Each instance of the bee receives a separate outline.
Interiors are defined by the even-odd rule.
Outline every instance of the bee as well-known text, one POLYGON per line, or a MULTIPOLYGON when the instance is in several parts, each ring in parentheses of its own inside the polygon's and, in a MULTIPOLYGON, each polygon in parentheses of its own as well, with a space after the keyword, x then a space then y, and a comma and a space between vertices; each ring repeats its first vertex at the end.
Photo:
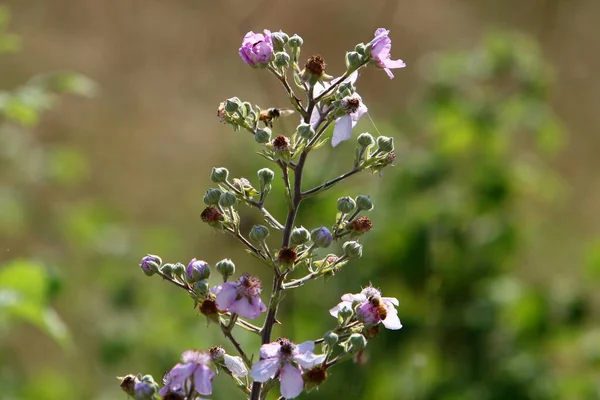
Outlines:
POLYGON ((385 320, 387 316, 387 310, 386 306, 382 302, 380 297, 379 297, 374 296, 369 298, 369 301, 373 307, 377 310, 378 315, 381 320, 385 320))
POLYGON ((267 127, 273 128, 273 122, 279 118, 287 116, 292 114, 296 111, 289 109, 269 108, 269 109, 261 111, 259 115, 259 120, 263 122, 267 127))

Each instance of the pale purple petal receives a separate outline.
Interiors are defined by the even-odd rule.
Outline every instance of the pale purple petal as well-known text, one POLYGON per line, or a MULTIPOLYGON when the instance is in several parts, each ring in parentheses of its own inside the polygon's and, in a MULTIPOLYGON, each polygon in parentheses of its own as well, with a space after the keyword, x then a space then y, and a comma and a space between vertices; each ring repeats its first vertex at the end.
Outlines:
POLYGON ((265 344, 260 347, 260 357, 264 359, 278 357, 279 355, 279 351, 282 345, 278 342, 273 342, 271 343, 265 344))
POLYGON ((383 61, 384 67, 394 69, 407 67, 404 61, 399 59, 398 60, 394 60, 388 59, 383 61))
POLYGON ((279 360, 276 358, 271 358, 269 359, 261 360, 254 364, 251 369, 251 376, 254 381, 259 382, 265 382, 271 378, 275 376, 279 369, 279 360))
POLYGON ((313 341, 308 341, 301 344, 296 347, 296 351, 294 355, 294 360, 301 366, 308 369, 313 367, 318 364, 322 363, 325 359, 327 355, 315 355, 313 352, 315 345, 313 341))
POLYGON ((329 311, 332 316, 337 318, 338 316, 339 311, 344 308, 346 308, 351 309, 352 303, 353 302, 343 301, 331 309, 329 311))
POLYGON ((298 345, 297 344, 296 351, 299 353, 313 352, 315 347, 315 343, 312 341, 306 341, 302 343, 298 345))
POLYGON ((197 392, 202 395, 208 395, 212 394, 212 380, 214 379, 215 373, 205 365, 198 365, 194 373, 194 387, 197 392))
POLYGON ((344 301, 352 303, 353 302, 363 302, 367 300, 367 297, 365 293, 361 292, 362 293, 355 294, 347 293, 349 294, 345 294, 340 298, 344 301))
POLYGON ((254 319, 260 316, 260 314, 266 310, 266 306, 262 302, 259 297, 252 298, 252 302, 251 303, 248 297, 241 297, 240 299, 235 301, 229 308, 229 312, 235 313, 245 318, 254 319))
POLYGON ((377 324, 380 320, 379 316, 375 307, 371 303, 367 301, 362 304, 358 307, 357 312, 362 318, 363 322, 366 324, 377 324))
POLYGON ((368 109, 366 105, 361 100, 360 104, 356 112, 351 114, 352 124, 352 128, 356 125, 358 121, 364 114, 368 112, 368 109))
POLYGON ((368 45, 372 45, 380 40, 384 37, 387 37, 389 33, 389 30, 387 30, 384 28, 379 28, 375 31, 374 35, 374 39, 368 43, 368 45))
POLYGON ((386 319, 383 320, 382 323, 387 329, 393 330, 397 330, 402 328, 402 325, 400 320, 397 314, 397 312, 392 306, 391 310, 388 306, 387 310, 387 314, 386 319))
POLYGON ((247 375, 248 371, 241 357, 235 356, 231 356, 225 353, 224 357, 224 361, 225 365, 230 372, 235 376, 239 377, 243 377, 247 375))
POLYGON ((195 369, 197 364, 190 363, 188 364, 177 364, 169 371, 166 385, 161 389, 161 395, 165 394, 169 391, 176 392, 180 391, 184 386, 187 379, 191 377, 195 369))
POLYGON ((381 300, 385 303, 389 303, 395 306, 399 306, 399 302, 398 299, 389 297, 382 297, 381 300))
POLYGON ((336 121, 332 138, 332 146, 335 147, 340 143, 351 138, 352 124, 352 119, 350 115, 345 115, 336 121))
POLYGON ((286 364, 281 370, 280 383, 280 390, 281 394, 285 399, 289 399, 297 397, 301 393, 303 389, 304 383, 302 377, 301 371, 290 364, 286 364))
POLYGON ((229 308, 235 300, 238 295, 237 290, 235 284, 231 283, 224 283, 220 285, 220 289, 217 289, 216 303, 219 310, 228 310, 229 308))

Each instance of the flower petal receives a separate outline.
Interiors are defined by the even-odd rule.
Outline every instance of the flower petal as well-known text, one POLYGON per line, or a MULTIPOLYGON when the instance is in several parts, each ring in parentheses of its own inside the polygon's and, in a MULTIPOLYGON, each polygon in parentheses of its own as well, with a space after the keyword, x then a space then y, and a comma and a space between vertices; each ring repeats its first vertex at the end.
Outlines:
POLYGON ((361 292, 362 293, 354 294, 348 293, 343 295, 341 298, 344 301, 350 302, 351 303, 356 301, 357 302, 362 302, 367 300, 367 297, 365 293, 361 292))
POLYGON ((399 302, 397 298, 387 297, 382 297, 381 300, 385 303, 389 303, 395 306, 398 306, 399 304, 399 302))
POLYGON ((280 390, 281 394, 285 399, 289 399, 297 397, 301 393, 303 389, 304 383, 302 377, 301 371, 297 368, 288 363, 281 369, 280 382, 280 390))
POLYGON ((294 359, 301 367, 309 369, 321 363, 325 360, 326 356, 325 354, 317 355, 313 353, 314 346, 314 342, 305 342, 297 347, 298 353, 294 354, 294 359), (303 351, 301 351, 300 346, 302 346, 304 345, 303 351), (308 345, 312 343, 312 348, 308 345), (309 351, 305 349, 311 348, 309 351))
POLYGON ((329 310, 329 312, 332 316, 337 318, 338 316, 339 311, 343 308, 346 308, 351 309, 352 302, 343 301, 337 305, 329 310))
POLYGON ((332 146, 335 147, 340 143, 347 140, 351 138, 352 124, 352 119, 350 115, 345 115, 336 121, 332 138, 332 146))
MULTIPOLYGON (((392 312, 388 309, 387 315, 385 320, 382 321, 382 324, 388 329, 393 330, 397 330, 402 328, 402 325, 400 320, 397 314, 397 312, 392 312)), ((392 308, 392 310, 396 311, 396 310, 392 308)))
POLYGON ((279 351, 282 345, 278 342, 273 342, 271 343, 265 344, 260 347, 260 357, 263 359, 277 357, 279 356, 279 351))
POLYGON ((251 376, 254 381, 259 382, 265 382, 271 378, 275 376, 279 369, 279 359, 275 358, 268 358, 270 359, 261 360, 254 364, 251 368, 251 376))
POLYGON ((208 395, 212 394, 212 380, 214 379, 215 373, 205 365, 198 365, 194 373, 194 385, 195 389, 199 394, 204 395, 208 395))
POLYGON ((306 341, 302 343, 298 345, 297 344, 296 351, 299 353, 313 352, 315 347, 315 343, 312 341, 306 341))
POLYGON ((235 356, 231 356, 225 353, 224 357, 224 361, 225 365, 230 372, 235 376, 239 377, 243 377, 247 375, 248 371, 241 357, 235 356))
POLYGON ((261 312, 266 311, 266 307, 262 301, 259 297, 252 298, 253 301, 251 303, 248 297, 243 297, 238 300, 234 301, 231 305, 229 309, 232 313, 235 313, 245 318, 254 319, 260 316, 261 312))
POLYGON ((231 305, 235 300, 237 296, 237 290, 235 284, 231 283, 224 283, 218 286, 215 291, 217 293, 216 297, 216 301, 217 307, 221 310, 228 310, 231 305))

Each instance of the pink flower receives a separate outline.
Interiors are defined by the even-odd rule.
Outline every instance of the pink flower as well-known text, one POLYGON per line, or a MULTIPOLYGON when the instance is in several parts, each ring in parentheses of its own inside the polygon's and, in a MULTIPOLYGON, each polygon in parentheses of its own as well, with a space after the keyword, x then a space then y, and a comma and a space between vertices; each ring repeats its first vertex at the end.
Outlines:
POLYGON ((249 32, 244 36, 242 45, 239 50, 239 54, 245 63, 253 67, 257 67, 261 64, 268 63, 273 58, 273 45, 270 30, 264 30, 264 35, 259 33, 249 32))
POLYGON ((261 360, 254 364, 251 369, 251 375, 254 380, 258 382, 265 382, 274 377, 279 373, 281 395, 286 399, 296 398, 302 391, 304 384, 302 377, 302 368, 309 369, 321 363, 325 360, 326 355, 315 355, 313 352, 315 346, 314 342, 309 341, 296 345, 288 340, 282 338, 274 342, 267 344, 261 346, 260 351, 261 360))
POLYGON ((359 319, 367 325, 377 325, 380 321, 387 329, 397 330, 403 327, 398 316, 397 311, 394 306, 399 306, 397 298, 381 297, 381 292, 370 285, 362 290, 360 294, 344 294, 340 303, 330 310, 330 314, 337 318, 339 311, 343 308, 352 309, 353 304, 358 304, 356 311, 359 319))
MULTIPOLYGON (((356 93, 341 99, 341 107, 347 114, 335 120, 335 125, 331 143, 334 148, 340 143, 351 138, 351 133, 358 121, 368 110, 367 106, 363 103, 360 94, 356 93)), ((331 110, 331 107, 325 107, 320 110, 315 107, 312 112, 310 122, 315 130, 321 115, 324 115, 331 110)), ((329 82, 317 83, 314 87, 314 97, 317 97, 331 86, 336 84, 341 78, 336 78, 329 82)), ((342 83, 348 82, 354 85, 358 77, 358 72, 356 71, 346 78, 342 83)))
POLYGON ((216 303, 219 310, 226 310, 239 315, 245 318, 254 319, 258 317, 262 312, 266 311, 266 307, 260 298, 261 288, 261 284, 258 278, 245 273, 237 281, 232 283, 228 282, 215 287, 211 290, 216 296, 216 303))
POLYGON ((391 79, 395 78, 390 69, 402 68, 407 65, 401 60, 391 60, 391 39, 388 37, 389 31, 383 28, 380 28, 375 31, 375 38, 366 46, 370 47, 372 60, 375 61, 378 66, 384 70, 391 79))
POLYGON ((188 395, 192 385, 195 391, 202 395, 210 395, 212 392, 212 380, 214 379, 215 373, 207 366, 212 359, 208 353, 195 350, 187 350, 182 355, 182 363, 177 364, 164 376, 164 387, 159 391, 159 395, 164 396, 169 393, 176 393, 184 396, 188 395))

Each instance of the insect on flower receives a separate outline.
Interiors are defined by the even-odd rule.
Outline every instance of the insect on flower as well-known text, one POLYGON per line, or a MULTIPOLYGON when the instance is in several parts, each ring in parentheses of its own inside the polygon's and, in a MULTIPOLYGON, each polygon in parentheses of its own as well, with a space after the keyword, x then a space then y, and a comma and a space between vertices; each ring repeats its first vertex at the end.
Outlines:
POLYGON ((296 111, 289 109, 269 108, 269 109, 261 111, 259 115, 259 120, 263 122, 267 127, 273 128, 273 122, 279 118, 291 115, 296 111))
POLYGON ((377 310, 379 317, 383 320, 387 318, 387 310, 386 306, 382 302, 380 297, 372 296, 374 297, 370 297, 369 301, 373 307, 377 310))

